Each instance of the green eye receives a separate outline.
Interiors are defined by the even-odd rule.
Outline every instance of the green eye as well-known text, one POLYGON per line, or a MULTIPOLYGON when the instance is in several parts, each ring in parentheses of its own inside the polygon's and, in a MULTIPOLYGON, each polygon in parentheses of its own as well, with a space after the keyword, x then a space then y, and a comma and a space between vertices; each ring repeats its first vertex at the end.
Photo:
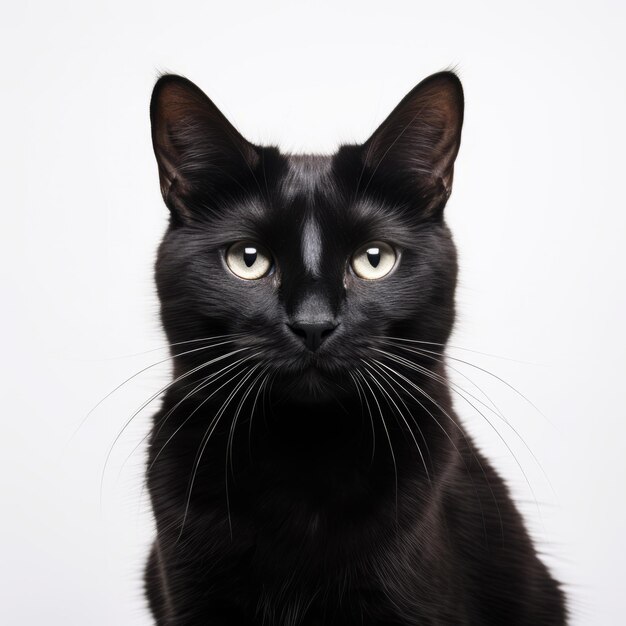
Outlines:
POLYGON ((267 250, 255 243, 251 242, 238 242, 231 245, 226 253, 226 262, 229 268, 234 274, 240 278, 248 280, 255 280, 266 276, 272 268, 272 261, 271 256, 267 250))
POLYGON ((394 250, 390 245, 383 242, 372 242, 363 246, 354 254, 351 264, 356 275, 363 279, 373 280, 382 278, 388 274, 394 266, 396 261, 396 254, 394 250))

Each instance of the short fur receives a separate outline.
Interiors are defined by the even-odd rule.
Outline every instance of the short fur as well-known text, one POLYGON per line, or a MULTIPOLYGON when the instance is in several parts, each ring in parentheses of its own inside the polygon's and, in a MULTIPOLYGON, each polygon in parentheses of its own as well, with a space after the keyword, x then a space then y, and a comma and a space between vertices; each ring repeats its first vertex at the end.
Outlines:
POLYGON ((150 108, 162 193, 172 217, 159 251, 156 274, 163 324, 171 345, 175 377, 155 418, 149 450, 148 482, 158 533, 146 570, 147 596, 157 625, 169 625, 387 625, 560 625, 566 622, 563 593, 538 556, 503 481, 477 449, 454 414, 442 353, 453 326, 457 265, 454 244, 442 215, 451 188, 463 117, 463 93, 457 76, 447 71, 429 77, 412 90, 364 144, 343 146, 332 156, 291 155, 247 142, 198 88, 183 77, 164 75, 155 86, 150 108), (240 279, 229 270, 224 257, 229 245, 239 241, 257 242, 271 252, 274 266, 268 275, 256 280, 240 279), (399 255, 392 272, 377 281, 359 278, 351 268, 351 257, 361 245, 376 241, 389 242, 399 255), (330 324, 321 344, 312 347, 302 340, 301 322, 330 324))

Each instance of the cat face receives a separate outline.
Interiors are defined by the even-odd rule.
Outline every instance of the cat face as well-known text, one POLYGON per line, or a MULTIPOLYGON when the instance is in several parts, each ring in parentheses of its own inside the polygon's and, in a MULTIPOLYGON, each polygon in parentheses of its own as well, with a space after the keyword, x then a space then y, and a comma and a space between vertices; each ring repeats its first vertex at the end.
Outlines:
MULTIPOLYGON (((159 251, 156 274, 164 326, 172 343, 225 335, 228 351, 240 349, 255 362, 276 372, 277 385, 293 400, 320 401, 345 393, 344 379, 375 357, 385 336, 445 343, 453 324, 456 263, 454 248, 442 214, 451 188, 454 158, 458 152, 463 112, 462 90, 456 75, 447 72, 432 76, 413 89, 363 145, 342 146, 333 156, 284 155, 275 148, 257 147, 246 141, 196 86, 178 76, 163 76, 155 87, 151 107, 153 138, 163 196, 171 212, 171 222, 159 251)), ((200 360, 200 355, 186 355, 189 366, 200 360)))

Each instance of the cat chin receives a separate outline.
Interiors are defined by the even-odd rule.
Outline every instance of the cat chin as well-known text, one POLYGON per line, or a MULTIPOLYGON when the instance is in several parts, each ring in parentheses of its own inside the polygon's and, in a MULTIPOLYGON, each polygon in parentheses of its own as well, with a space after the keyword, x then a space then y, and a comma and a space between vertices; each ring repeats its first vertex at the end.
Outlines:
POLYGON ((301 404, 320 404, 340 399, 347 392, 345 386, 320 368, 314 366, 310 366, 305 369, 296 373, 286 372, 280 376, 278 387, 280 395, 290 403, 301 404))

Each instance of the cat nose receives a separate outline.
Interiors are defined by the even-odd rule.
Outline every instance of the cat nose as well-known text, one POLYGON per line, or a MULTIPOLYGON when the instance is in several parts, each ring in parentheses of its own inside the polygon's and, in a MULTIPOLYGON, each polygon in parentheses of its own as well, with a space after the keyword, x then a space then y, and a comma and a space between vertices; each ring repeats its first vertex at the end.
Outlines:
POLYGON ((338 324, 328 321, 317 322, 303 321, 297 321, 288 325, 292 332, 300 338, 308 349, 314 352, 318 349, 324 340, 334 331, 338 324))

